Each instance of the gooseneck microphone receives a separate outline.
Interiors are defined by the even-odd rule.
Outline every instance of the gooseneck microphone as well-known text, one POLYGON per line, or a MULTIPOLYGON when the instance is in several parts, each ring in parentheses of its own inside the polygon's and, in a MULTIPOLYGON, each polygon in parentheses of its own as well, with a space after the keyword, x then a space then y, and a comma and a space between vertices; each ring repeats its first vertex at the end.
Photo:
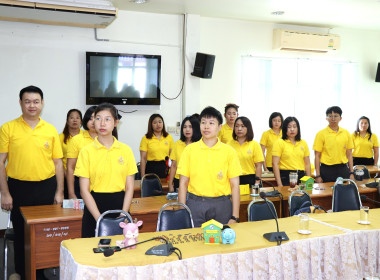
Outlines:
POLYGON ((281 242, 289 240, 289 239, 285 232, 280 232, 277 218, 276 214, 274 213, 267 200, 265 192, 260 192, 260 197, 264 200, 267 205, 267 206, 276 222, 277 228, 277 232, 272 232, 263 234, 263 237, 269 241, 272 242, 277 242, 277 245, 281 245, 281 242))
POLYGON ((365 195, 361 195, 360 197, 363 202, 368 202, 366 201, 373 203, 371 204, 380 205, 380 202, 374 200, 369 198, 365 195))

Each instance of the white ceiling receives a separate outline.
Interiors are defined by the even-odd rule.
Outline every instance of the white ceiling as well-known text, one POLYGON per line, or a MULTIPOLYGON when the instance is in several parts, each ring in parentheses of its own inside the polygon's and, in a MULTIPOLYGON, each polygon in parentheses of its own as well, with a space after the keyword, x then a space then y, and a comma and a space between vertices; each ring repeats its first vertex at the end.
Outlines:
POLYGON ((373 30, 380 30, 380 0, 276 0, 149 0, 144 4, 138 4, 134 3, 130 0, 111 0, 115 6, 121 10, 171 14, 197 14, 203 17, 213 17, 256 21, 271 22, 282 24, 292 24, 309 26, 333 28, 336 27, 344 27, 373 30), (281 16, 277 16, 270 14, 275 11, 284 11, 285 13, 281 16))

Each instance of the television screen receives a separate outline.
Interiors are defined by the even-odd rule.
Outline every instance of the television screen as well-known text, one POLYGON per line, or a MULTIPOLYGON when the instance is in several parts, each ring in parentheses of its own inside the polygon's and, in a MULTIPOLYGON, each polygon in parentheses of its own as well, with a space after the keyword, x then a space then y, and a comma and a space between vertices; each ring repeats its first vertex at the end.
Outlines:
POLYGON ((131 54, 109 53, 86 52, 86 104, 89 105, 99 104, 103 102, 109 102, 116 105, 160 105, 160 82, 161 56, 157 55, 145 55, 131 54))

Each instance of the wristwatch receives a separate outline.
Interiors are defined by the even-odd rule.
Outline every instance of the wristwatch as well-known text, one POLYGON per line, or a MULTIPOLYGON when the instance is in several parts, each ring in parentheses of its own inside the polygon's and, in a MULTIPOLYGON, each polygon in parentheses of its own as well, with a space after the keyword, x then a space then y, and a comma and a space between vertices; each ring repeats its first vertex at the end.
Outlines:
POLYGON ((229 219, 235 220, 238 224, 240 221, 239 217, 231 216, 232 217, 229 219))

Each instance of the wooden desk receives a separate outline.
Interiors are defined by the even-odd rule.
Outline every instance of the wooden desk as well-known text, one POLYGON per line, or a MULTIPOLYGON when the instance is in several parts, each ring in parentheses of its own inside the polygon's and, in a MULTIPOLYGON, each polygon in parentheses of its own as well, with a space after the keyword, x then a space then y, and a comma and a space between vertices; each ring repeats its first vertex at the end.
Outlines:
POLYGON ((59 266, 59 250, 61 241, 68 239, 77 238, 81 237, 81 223, 83 212, 82 210, 65 209, 58 205, 46 205, 44 206, 36 206, 20 207, 25 223, 25 255, 26 279, 36 279, 36 270, 51 267, 55 267, 59 266))
POLYGON ((367 166, 366 166, 372 178, 373 177, 377 174, 375 173, 379 173, 380 175, 380 168, 379 170, 378 166, 374 165, 369 165, 367 166))

